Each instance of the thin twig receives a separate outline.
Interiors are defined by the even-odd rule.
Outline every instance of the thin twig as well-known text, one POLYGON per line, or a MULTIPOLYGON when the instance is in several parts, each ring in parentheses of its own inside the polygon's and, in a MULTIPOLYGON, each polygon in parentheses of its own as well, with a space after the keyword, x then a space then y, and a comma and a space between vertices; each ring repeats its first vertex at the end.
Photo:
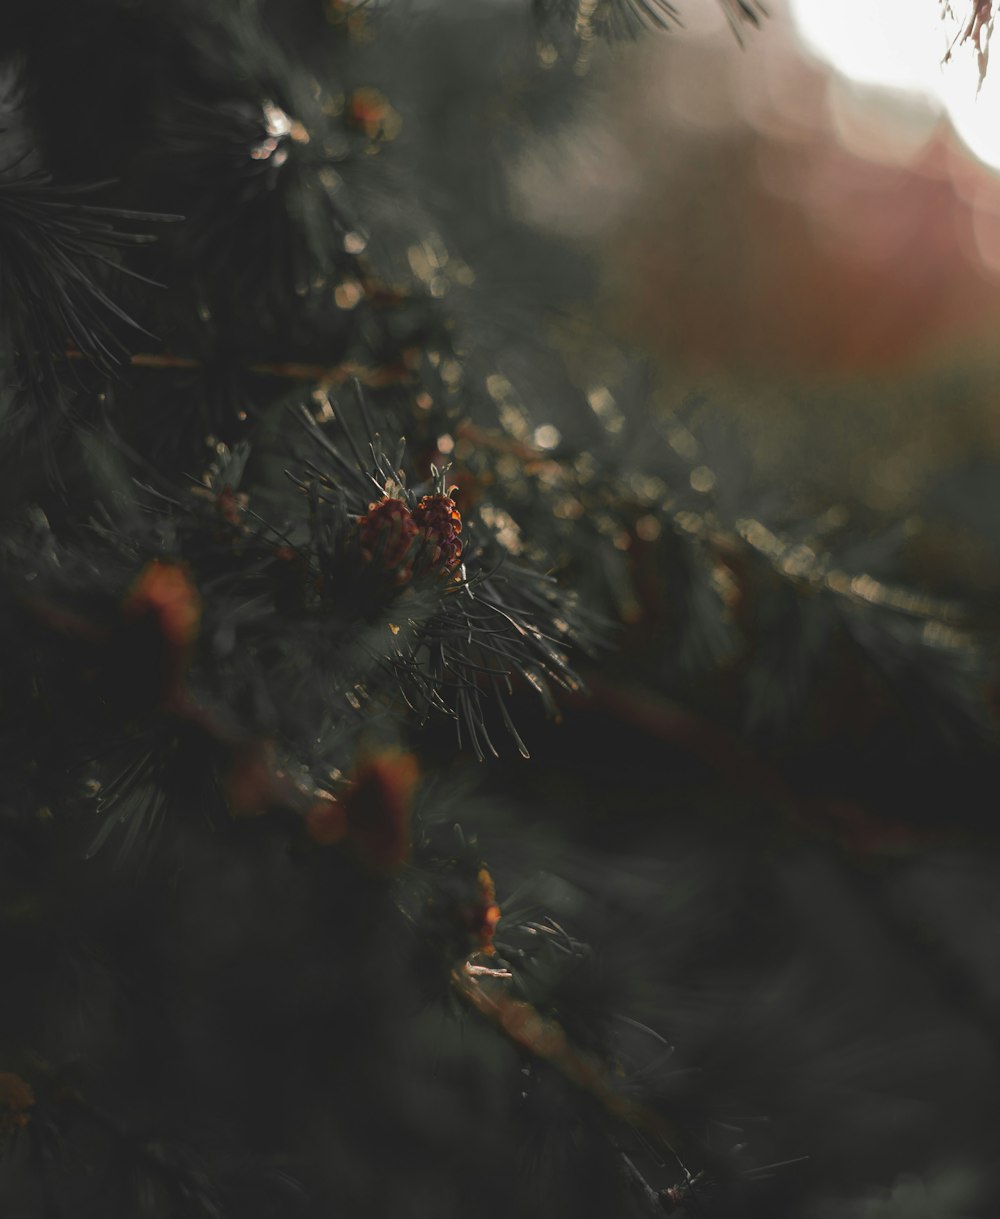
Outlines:
POLYGON ((896 850, 913 845, 920 835, 913 827, 870 819, 861 807, 845 800, 806 796, 794 790, 779 771, 752 751, 743 739, 661 695, 619 684, 596 672, 584 671, 583 675, 588 695, 563 695, 577 705, 594 707, 610 712, 615 718, 653 738, 681 748, 712 768, 728 786, 742 793, 751 793, 785 815, 794 825, 807 827, 811 833, 823 829, 848 848, 865 850, 896 850))
MULTIPOLYGON (((411 379, 412 373, 404 366, 396 365, 379 368, 369 368, 351 361, 330 365, 290 362, 260 362, 244 366, 247 371, 256 374, 296 380, 316 382, 324 386, 341 385, 353 379, 368 387, 377 388, 403 383, 411 379)), ((198 369, 206 367, 204 361, 191 357, 167 353, 135 353, 128 358, 132 367, 171 369, 198 369)), ((71 348, 65 354, 69 360, 88 360, 87 355, 71 348)))

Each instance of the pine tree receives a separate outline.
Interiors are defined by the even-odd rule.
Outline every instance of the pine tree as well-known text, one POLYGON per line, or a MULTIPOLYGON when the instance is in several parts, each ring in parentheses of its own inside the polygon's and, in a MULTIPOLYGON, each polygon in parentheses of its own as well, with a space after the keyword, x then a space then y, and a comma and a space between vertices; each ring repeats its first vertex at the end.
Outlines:
MULTIPOLYGON (((708 499, 647 403, 650 376, 636 356, 616 385, 577 386, 552 345, 550 318, 594 293, 592 273, 513 217, 501 158, 580 103, 583 68, 617 40, 672 27, 682 14, 664 0, 535 1, 534 6, 360 4, 349 0, 7 0, 7 52, 0 69, 0 363, 3 424, 0 748, 0 1211, 5 1219, 268 1219, 327 1216, 852 1215, 882 1190, 888 1215, 919 1213, 902 1173, 988 1159, 995 1100, 963 1091, 996 1065, 996 1001, 943 938, 878 981, 866 976, 865 952, 921 942, 892 886, 894 853, 932 862, 941 843, 988 842, 996 762, 991 608, 897 585, 891 554, 873 571, 861 535, 796 519, 782 536, 748 511, 730 519, 708 499), (871 1102, 875 1068, 843 1086, 834 1046, 889 1050, 822 972, 840 958, 836 976, 860 1002, 954 1004, 981 1040, 966 1058, 937 1046, 951 1133, 871 1102)), ((944 1172, 925 1204, 956 1215, 966 1201, 944 1172)), ((737 34, 765 16, 751 0, 723 0, 737 34)))

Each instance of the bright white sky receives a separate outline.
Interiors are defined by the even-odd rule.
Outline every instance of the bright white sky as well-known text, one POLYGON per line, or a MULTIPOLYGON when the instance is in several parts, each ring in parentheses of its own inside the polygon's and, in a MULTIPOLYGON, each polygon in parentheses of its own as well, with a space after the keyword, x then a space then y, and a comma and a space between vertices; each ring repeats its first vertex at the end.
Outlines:
MULTIPOLYGON (((790 0, 793 19, 807 48, 850 80, 903 92, 948 115, 958 136, 979 159, 1000 171, 1000 21, 997 30, 994 60, 978 93, 979 73, 975 48, 971 44, 955 45, 950 63, 942 62, 960 27, 955 20, 942 20, 940 0, 790 0)), ((967 18, 971 0, 951 0, 958 21, 967 18)))

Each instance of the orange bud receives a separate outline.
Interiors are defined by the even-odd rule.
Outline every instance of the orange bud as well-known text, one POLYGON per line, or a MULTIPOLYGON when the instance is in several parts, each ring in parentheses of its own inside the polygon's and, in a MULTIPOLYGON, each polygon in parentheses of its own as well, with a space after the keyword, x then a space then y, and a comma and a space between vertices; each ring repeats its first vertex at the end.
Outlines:
POLYGON ((319 845, 334 845, 344 840, 348 832, 347 819, 344 807, 338 800, 326 793, 319 793, 318 798, 306 809, 305 822, 307 833, 319 845))
POLYGON ((368 85, 354 91, 348 102, 347 115, 350 122, 365 133, 370 139, 375 139, 387 133, 387 128, 391 126, 393 110, 385 96, 378 90, 368 85))
POLYGON ((410 810, 419 772, 416 758, 411 754, 396 750, 386 750, 366 759, 355 773, 352 783, 342 797, 351 842, 369 863, 381 871, 395 872, 407 862, 410 846, 410 810))
POLYGON ((477 891, 476 900, 460 904, 457 915, 476 949, 488 955, 492 955, 496 952, 493 943, 495 929, 501 917, 500 907, 496 902, 495 884, 489 871, 485 866, 481 866, 477 874, 477 891))
POLYGON ((178 651, 190 649, 197 637, 201 612, 200 597, 183 565, 155 559, 147 563, 127 594, 123 608, 127 618, 134 620, 150 615, 155 617, 162 635, 178 651))
POLYGON ((0 1072, 0 1132, 13 1133, 16 1129, 25 1127, 30 1119, 28 1111, 35 1103, 34 1093, 29 1084, 16 1074, 4 1072, 0 1072))

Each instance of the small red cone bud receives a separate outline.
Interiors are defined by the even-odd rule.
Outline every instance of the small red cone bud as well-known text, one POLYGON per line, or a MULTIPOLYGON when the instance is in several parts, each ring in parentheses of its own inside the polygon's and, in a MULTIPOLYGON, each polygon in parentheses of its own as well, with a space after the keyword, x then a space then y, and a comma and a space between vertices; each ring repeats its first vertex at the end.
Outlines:
POLYGON ((347 816, 343 804, 329 794, 319 793, 318 797, 308 808, 305 815, 305 822, 307 833, 318 845, 335 845, 344 840, 348 832, 347 816))
POLYGON ((187 709, 184 678, 198 634, 201 616, 201 599, 184 565, 167 561, 151 560, 142 570, 125 597, 122 609, 125 620, 143 633, 152 628, 159 640, 156 666, 159 671, 161 697, 164 705, 182 712, 187 709))
POLYGON ((0 1133, 14 1133, 17 1129, 25 1127, 30 1119, 29 1109, 36 1103, 33 1091, 29 1084, 16 1074, 4 1072, 0 1072, 0 1133))
POLYGON ((418 775, 418 765, 413 755, 399 751, 388 750, 364 760, 341 799, 346 815, 348 835, 352 844, 368 863, 380 871, 395 872, 407 862, 410 848, 410 812, 418 775))
POLYGON ((354 91, 349 98, 346 117, 351 124, 363 132, 370 139, 379 139, 389 134, 393 127, 394 111, 387 99, 379 90, 369 86, 364 86, 354 91))
POLYGON ((218 495, 215 502, 216 509, 220 516, 229 524, 235 527, 240 527, 243 523, 243 514, 248 501, 245 494, 237 494, 231 486, 227 484, 218 495))
POLYGON ((477 874, 477 895, 474 901, 461 904, 458 909, 459 918, 470 939, 472 945, 475 949, 488 955, 493 955, 495 951, 493 943, 495 928, 501 917, 500 907, 496 902, 496 893, 493 879, 486 866, 481 866, 477 874))
POLYGON ((123 609, 127 619, 136 620, 149 616, 155 617, 161 635, 176 652, 185 652, 190 649, 197 637, 201 613, 200 598, 185 568, 181 564, 152 559, 143 569, 126 596, 123 609))
POLYGON ((417 526, 409 509, 401 499, 386 497, 370 505, 368 513, 358 520, 361 552, 366 561, 377 564, 387 572, 391 572, 396 583, 403 584, 409 581, 413 572, 412 552, 418 537, 417 526))
POLYGON ((429 568, 446 573, 452 572, 461 562, 462 544, 458 536, 462 531, 462 519, 454 501, 449 495, 435 494, 422 497, 412 515, 417 526, 429 549, 429 555, 423 560, 429 568))

